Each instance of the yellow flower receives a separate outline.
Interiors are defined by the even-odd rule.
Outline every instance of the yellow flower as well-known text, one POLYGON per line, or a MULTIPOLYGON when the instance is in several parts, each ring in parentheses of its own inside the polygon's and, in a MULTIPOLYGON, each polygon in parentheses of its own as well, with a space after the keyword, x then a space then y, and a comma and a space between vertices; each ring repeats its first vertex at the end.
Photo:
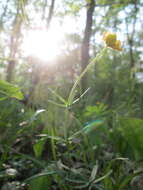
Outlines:
POLYGON ((108 32, 105 32, 103 35, 103 40, 106 42, 107 46, 111 46, 115 44, 117 36, 116 38, 116 34, 108 32))
POLYGON ((116 50, 121 51, 122 50, 121 45, 121 44, 120 40, 117 40, 117 38, 116 34, 108 32, 105 32, 103 35, 103 39, 105 42, 107 46, 108 47, 112 48, 116 50))
POLYGON ((119 51, 122 51, 121 45, 121 41, 119 40, 117 40, 115 44, 113 49, 115 49, 119 51))

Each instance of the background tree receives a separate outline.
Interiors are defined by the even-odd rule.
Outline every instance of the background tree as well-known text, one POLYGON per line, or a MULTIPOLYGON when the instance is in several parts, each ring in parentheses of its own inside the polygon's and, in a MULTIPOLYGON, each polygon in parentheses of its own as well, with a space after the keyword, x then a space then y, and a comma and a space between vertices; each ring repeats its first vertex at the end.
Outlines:
MULTIPOLYGON (((95 1, 93 0, 89 1, 87 1, 87 5, 86 20, 86 24, 84 32, 84 35, 81 48, 81 56, 82 72, 85 69, 89 62, 89 47, 90 39, 92 31, 93 16, 95 5, 95 1)), ((87 87, 87 75, 85 75, 82 80, 82 90, 85 91, 87 87)))

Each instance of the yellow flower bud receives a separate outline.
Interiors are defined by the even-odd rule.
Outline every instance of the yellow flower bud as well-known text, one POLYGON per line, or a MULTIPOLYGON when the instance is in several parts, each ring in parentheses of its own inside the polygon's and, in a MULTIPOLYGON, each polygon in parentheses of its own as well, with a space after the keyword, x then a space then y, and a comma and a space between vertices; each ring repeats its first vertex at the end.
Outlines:
POLYGON ((108 32, 105 32, 103 35, 103 39, 105 42, 107 46, 108 47, 112 48, 116 50, 121 51, 122 50, 121 45, 121 44, 120 40, 117 40, 117 38, 116 34, 108 32))
POLYGON ((116 34, 108 32, 105 32, 103 36, 103 39, 107 45, 108 46, 110 47, 111 46, 115 44, 116 40, 116 34))

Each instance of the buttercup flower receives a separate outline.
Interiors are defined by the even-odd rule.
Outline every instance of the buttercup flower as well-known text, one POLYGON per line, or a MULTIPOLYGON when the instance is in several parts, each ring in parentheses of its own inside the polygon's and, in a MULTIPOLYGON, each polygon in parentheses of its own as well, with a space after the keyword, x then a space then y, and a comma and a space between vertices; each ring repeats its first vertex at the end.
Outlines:
POLYGON ((117 40, 114 45, 114 49, 121 51, 122 51, 121 45, 121 41, 119 40, 117 40))
POLYGON ((121 51, 122 50, 121 45, 121 44, 120 40, 117 40, 117 38, 116 34, 108 32, 105 32, 103 35, 103 39, 105 42, 107 46, 108 47, 109 47, 116 50, 121 51))

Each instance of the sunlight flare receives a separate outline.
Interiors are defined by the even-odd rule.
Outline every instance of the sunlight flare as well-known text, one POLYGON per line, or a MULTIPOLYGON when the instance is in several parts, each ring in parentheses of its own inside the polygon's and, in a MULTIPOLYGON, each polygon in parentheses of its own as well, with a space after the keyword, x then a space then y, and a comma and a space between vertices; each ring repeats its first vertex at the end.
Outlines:
POLYGON ((34 30, 30 30, 24 37, 24 41, 22 47, 23 53, 24 51, 25 56, 32 56, 42 60, 43 61, 51 61, 53 60, 61 54, 60 44, 61 42, 62 37, 62 33, 56 30, 54 31, 47 31, 43 29, 38 29, 34 30))

